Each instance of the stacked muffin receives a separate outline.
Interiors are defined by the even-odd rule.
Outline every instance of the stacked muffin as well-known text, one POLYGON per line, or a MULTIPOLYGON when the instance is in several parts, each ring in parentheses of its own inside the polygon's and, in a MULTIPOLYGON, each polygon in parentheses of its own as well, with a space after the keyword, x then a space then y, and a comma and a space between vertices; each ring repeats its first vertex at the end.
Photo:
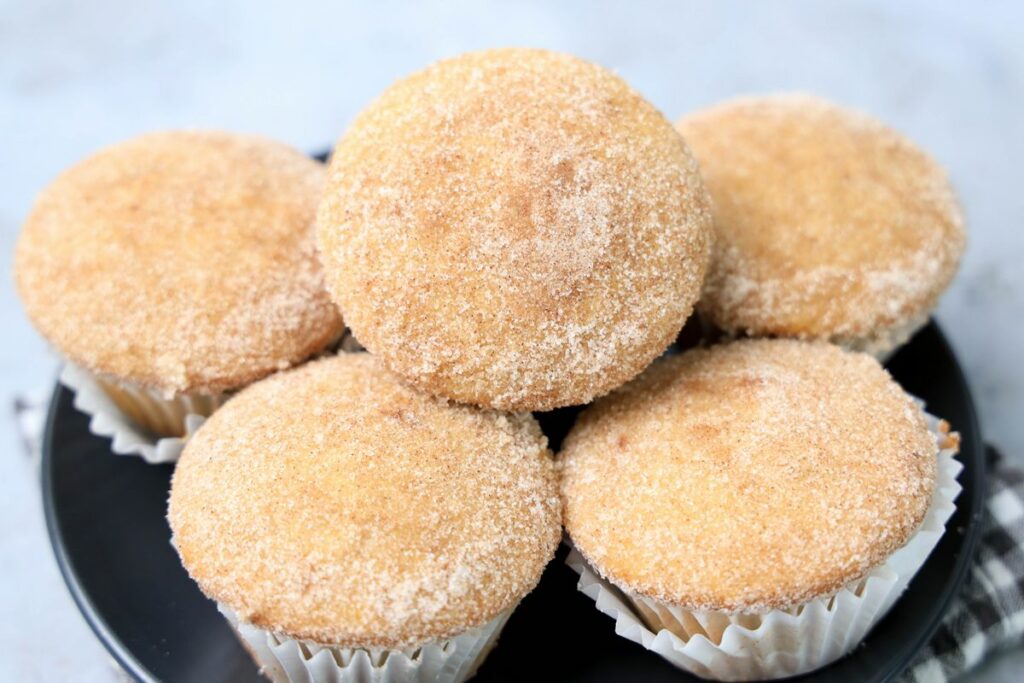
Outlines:
POLYGON ((963 244, 962 219, 942 170, 909 142, 869 118, 805 96, 746 99, 692 115, 675 127, 618 77, 578 58, 540 50, 506 49, 475 53, 440 62, 393 85, 359 115, 338 143, 327 171, 276 143, 220 133, 152 134, 102 152, 60 177, 39 199, 19 243, 15 273, 27 310, 41 332, 109 398, 108 409, 158 438, 181 435, 187 414, 212 415, 187 442, 174 476, 168 512, 176 546, 189 573, 225 614, 268 676, 275 680, 462 681, 475 673, 517 603, 536 585, 561 536, 563 515, 584 591, 618 600, 615 615, 642 644, 698 675, 733 680, 787 676, 822 666, 851 650, 893 603, 940 536, 955 495, 955 436, 901 390, 870 354, 890 353, 921 325, 953 275, 963 244), (574 426, 557 461, 531 412, 595 401, 574 426), (659 360, 696 307, 715 337, 752 337, 659 360), (343 328, 333 300, 366 353, 331 352, 343 328))

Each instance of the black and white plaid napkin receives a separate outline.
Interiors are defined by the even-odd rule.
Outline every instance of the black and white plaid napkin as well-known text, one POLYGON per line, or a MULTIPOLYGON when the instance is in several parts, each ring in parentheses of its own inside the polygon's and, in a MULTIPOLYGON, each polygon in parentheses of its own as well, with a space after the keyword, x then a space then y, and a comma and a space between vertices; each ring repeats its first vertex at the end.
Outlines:
MULTIPOLYGON (((1020 643, 1024 637, 1024 472, 1005 463, 993 448, 989 448, 989 491, 975 561, 961 594, 954 602, 932 640, 901 678, 899 683, 946 683, 978 665, 987 655, 1020 643)), ((45 403, 19 398, 14 406, 20 432, 31 457, 38 458, 40 439, 45 419, 45 403)))

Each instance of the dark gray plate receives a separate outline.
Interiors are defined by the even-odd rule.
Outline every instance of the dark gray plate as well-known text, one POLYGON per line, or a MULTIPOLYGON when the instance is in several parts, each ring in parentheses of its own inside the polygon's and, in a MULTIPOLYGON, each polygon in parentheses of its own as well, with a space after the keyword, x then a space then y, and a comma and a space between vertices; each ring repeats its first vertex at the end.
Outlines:
MULTIPOLYGON (((90 434, 85 416, 73 409, 70 391, 58 386, 54 393, 45 434, 42 473, 43 497, 48 527, 56 557, 72 595, 92 629, 123 668, 139 680, 220 682, 262 680, 216 609, 188 578, 169 543, 169 529, 164 516, 171 466, 149 466, 138 458, 112 455, 107 440, 90 434)), ((890 370, 908 391, 926 400, 930 411, 949 420, 962 435, 963 490, 945 536, 892 611, 854 652, 825 669, 799 680, 859 683, 888 680, 901 671, 927 641, 965 577, 983 503, 985 461, 979 428, 969 392, 953 352, 937 327, 931 323, 889 363, 890 370)), ((489 657, 475 681, 559 680, 574 681, 697 681, 637 645, 614 635, 612 620, 596 611, 591 601, 575 590, 576 575, 562 562, 562 553, 548 568, 538 588, 523 601, 510 620, 495 651, 489 657), (545 661, 539 675, 536 662, 545 661)), ((539 416, 553 442, 560 442, 576 411, 566 409, 539 416)))

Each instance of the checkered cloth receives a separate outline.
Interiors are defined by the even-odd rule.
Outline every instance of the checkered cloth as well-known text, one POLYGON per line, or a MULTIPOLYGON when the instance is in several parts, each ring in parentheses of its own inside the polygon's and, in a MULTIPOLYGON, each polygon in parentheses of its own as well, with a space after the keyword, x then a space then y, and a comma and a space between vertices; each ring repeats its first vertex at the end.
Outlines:
MULTIPOLYGON (((988 655, 1024 641, 1024 472, 1006 464, 993 448, 989 447, 989 493, 974 565, 960 596, 953 604, 932 640, 906 672, 899 678, 900 683, 945 683, 972 669, 988 655)), ((38 457, 41 433, 45 419, 45 404, 41 401, 18 398, 14 407, 20 431, 30 457, 38 457)))

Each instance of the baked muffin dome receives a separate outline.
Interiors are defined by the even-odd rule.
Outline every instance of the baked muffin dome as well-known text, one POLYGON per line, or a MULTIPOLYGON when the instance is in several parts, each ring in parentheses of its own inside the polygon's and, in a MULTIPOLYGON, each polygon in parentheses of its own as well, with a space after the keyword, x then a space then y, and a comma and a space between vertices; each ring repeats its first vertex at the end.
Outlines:
POLYGON ((788 340, 745 340, 687 353, 658 362, 637 379, 586 409, 569 435, 560 456, 565 524, 575 546, 601 575, 627 591, 691 610, 753 612, 796 606, 830 594, 867 573, 908 541, 925 517, 936 481, 937 449, 922 412, 872 357, 826 344, 788 340))
POLYGON ((19 292, 33 324, 65 357, 90 370, 170 395, 188 392, 215 393, 237 388, 273 371, 301 361, 328 345, 342 330, 340 315, 325 291, 312 228, 325 173, 321 165, 286 145, 260 138, 217 132, 165 132, 145 135, 105 149, 63 173, 42 192, 26 222, 16 250, 15 273, 19 292))
POLYGON ((463 402, 510 410, 540 410, 586 402, 636 375, 675 338, 699 294, 709 253, 710 215, 697 168, 681 138, 659 112, 619 78, 600 67, 567 55, 533 49, 502 49, 467 54, 441 62, 394 84, 358 116, 336 147, 318 220, 318 237, 329 288, 356 337, 389 368, 423 390, 463 402))
POLYGON ((961 212, 946 175, 933 159, 907 139, 869 117, 808 95, 790 95, 740 98, 688 115, 677 126, 697 157, 712 201, 716 236, 714 254, 699 309, 717 326, 732 334, 826 339, 881 355, 902 343, 923 323, 954 275, 966 241, 961 212))
POLYGON ((175 544, 188 571, 206 594, 231 608, 242 621, 298 639, 355 648, 409 647, 453 636, 486 623, 514 605, 536 585, 561 536, 557 479, 545 439, 530 414, 510 415, 450 403, 413 390, 380 367, 369 354, 341 354, 259 381, 228 401, 188 443, 172 480, 169 514, 175 544))

